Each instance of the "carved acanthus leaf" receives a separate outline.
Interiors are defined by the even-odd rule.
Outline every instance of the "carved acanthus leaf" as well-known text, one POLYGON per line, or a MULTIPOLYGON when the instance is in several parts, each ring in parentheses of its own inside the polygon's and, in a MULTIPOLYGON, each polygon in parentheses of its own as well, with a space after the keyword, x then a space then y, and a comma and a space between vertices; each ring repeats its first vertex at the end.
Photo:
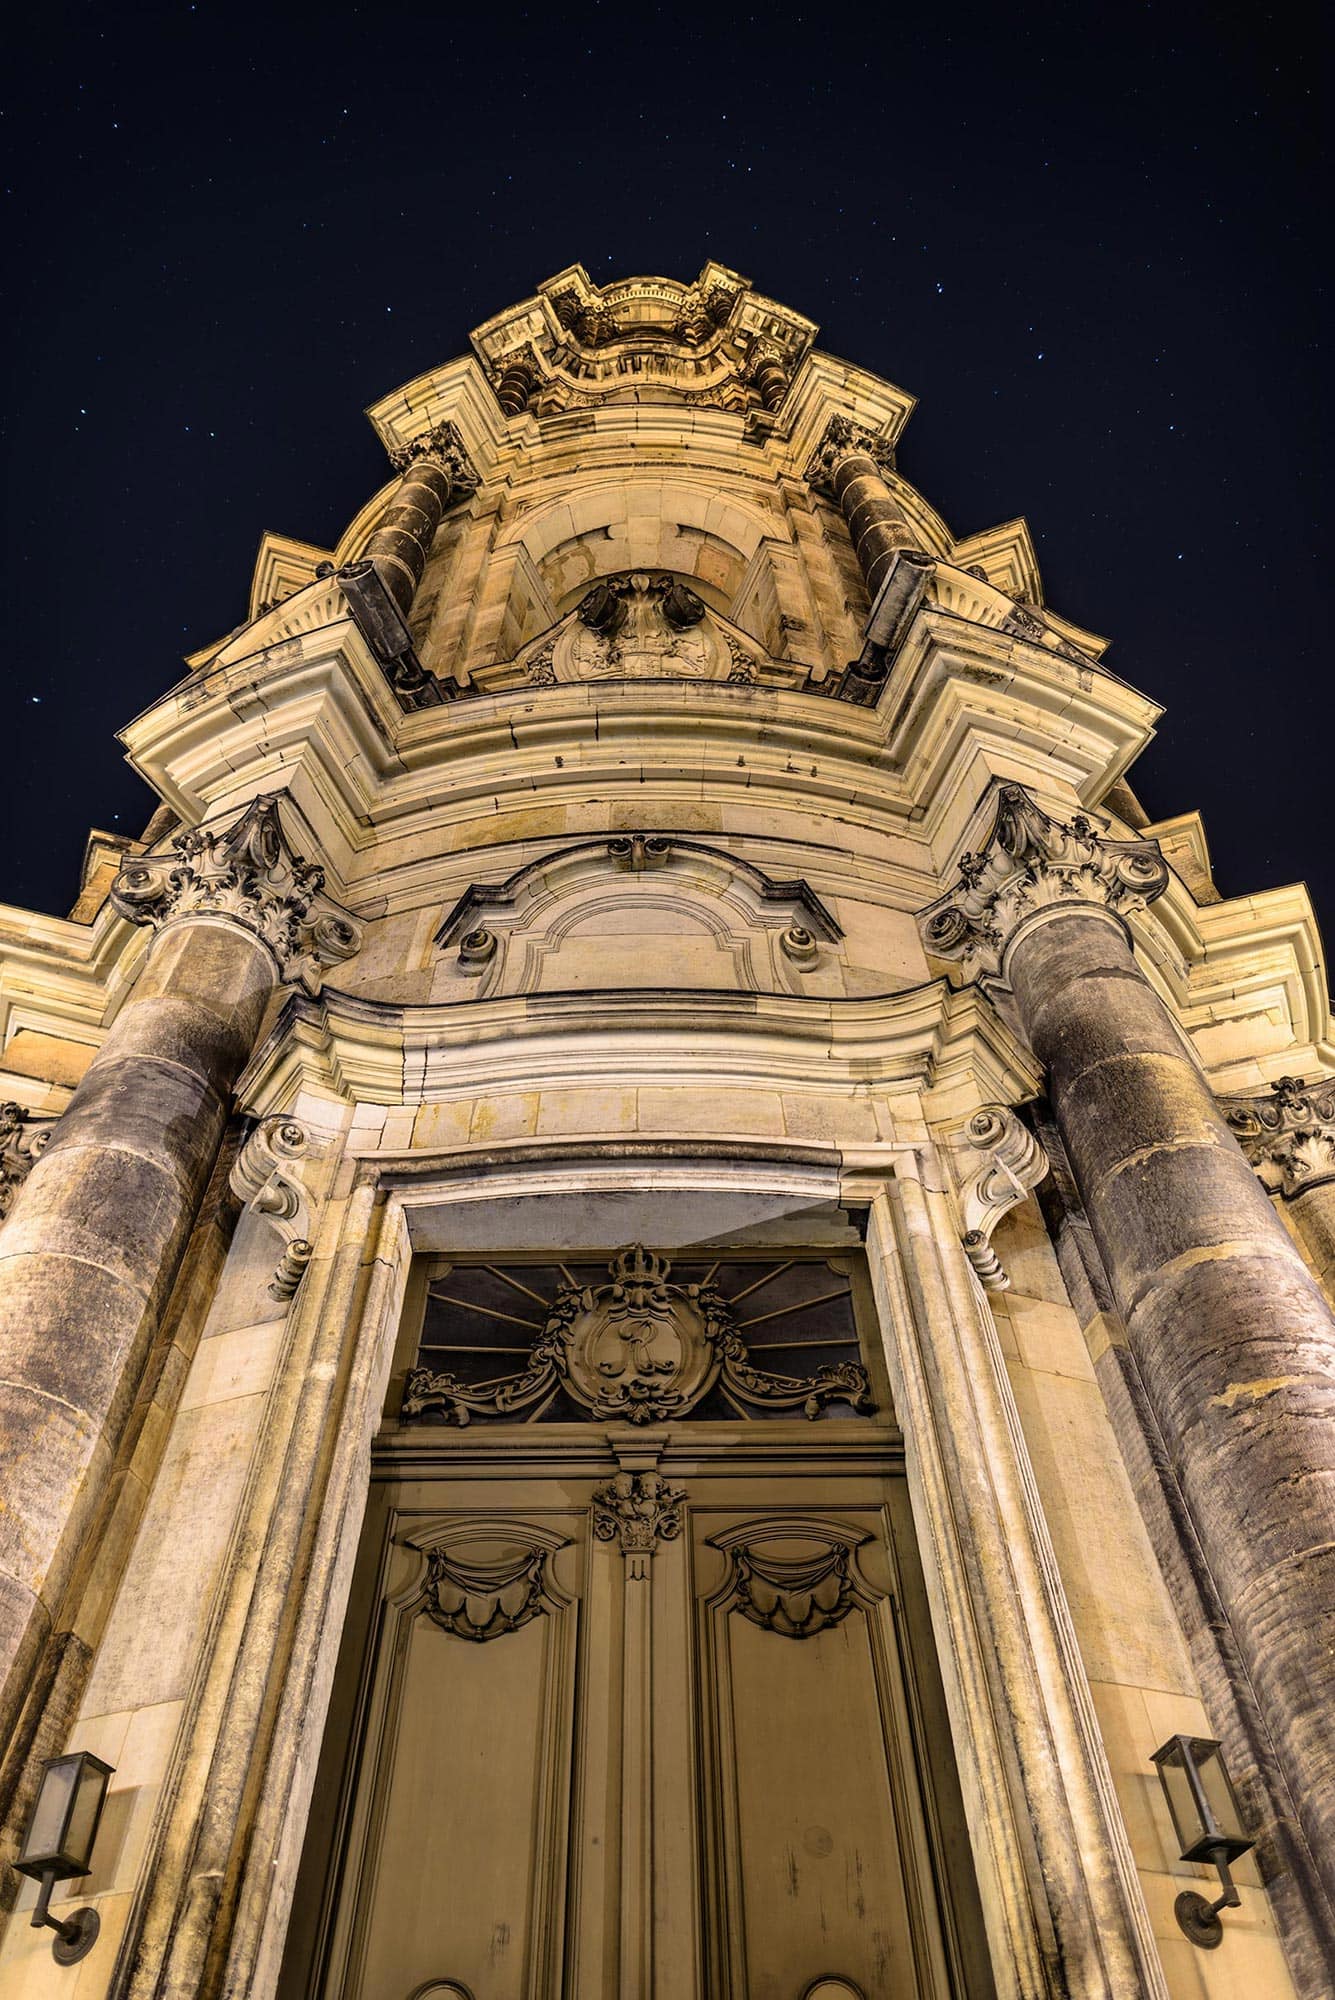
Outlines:
POLYGON ((998 787, 996 822, 983 850, 960 856, 958 883, 921 912, 918 920, 927 951, 935 957, 961 964, 967 979, 976 979, 987 991, 1004 987, 1006 954, 1020 931, 1052 910, 1083 902, 1123 914, 1144 906, 1167 887, 1168 869, 1155 841, 1114 841, 1102 837, 1091 820, 1079 813, 1067 823, 1049 817, 1023 787, 1009 782, 998 787))
POLYGON ((272 1297, 286 1300, 294 1295, 313 1253, 308 1193, 296 1164, 307 1154, 309 1142, 304 1126, 287 1116, 275 1115, 262 1120, 240 1151, 228 1178, 232 1192, 250 1209, 271 1222, 284 1242, 284 1249, 268 1289, 272 1297))
POLYGON ((17 1192, 48 1143, 55 1123, 55 1114, 34 1113, 14 1102, 0 1103, 0 1221, 7 1215, 17 1192))
POLYGON ((450 479, 453 497, 462 497, 476 490, 481 481, 456 426, 450 422, 443 422, 389 451, 390 461, 396 471, 402 472, 415 462, 429 461, 441 467, 450 479))
POLYGON ((1281 1077, 1266 1094, 1221 1097, 1221 1108, 1242 1149, 1266 1187, 1290 1199, 1323 1182, 1335 1180, 1335 1079, 1327 1078, 1308 1083, 1293 1077, 1281 1077))
POLYGON ((622 1470, 592 1496, 594 1534, 603 1541, 618 1540, 632 1579, 643 1579, 659 1541, 676 1538, 682 1527, 681 1505, 685 1498, 684 1489, 673 1488, 654 1470, 635 1472, 622 1470))
POLYGON ((275 794, 256 798, 230 826, 204 825, 177 833, 166 850, 126 858, 109 892, 114 907, 130 921, 158 928, 190 917, 203 916, 233 922, 259 938, 275 956, 280 978, 317 991, 322 966, 352 956, 360 946, 360 929, 348 914, 323 893, 324 871, 291 852, 284 837, 275 794))
POLYGON ((965 1184, 961 1197, 965 1252, 984 1286, 991 1290, 1005 1290, 1010 1282, 989 1239, 999 1220, 1047 1176, 1050 1164, 1040 1143, 1012 1110, 997 1103, 981 1107, 968 1122, 963 1135, 967 1145, 985 1156, 965 1184))
POLYGON ((818 492, 832 498, 834 471, 842 460, 856 453, 870 457, 883 474, 893 473, 895 466, 894 449, 890 439, 843 415, 836 415, 830 419, 804 471, 805 480, 818 492))

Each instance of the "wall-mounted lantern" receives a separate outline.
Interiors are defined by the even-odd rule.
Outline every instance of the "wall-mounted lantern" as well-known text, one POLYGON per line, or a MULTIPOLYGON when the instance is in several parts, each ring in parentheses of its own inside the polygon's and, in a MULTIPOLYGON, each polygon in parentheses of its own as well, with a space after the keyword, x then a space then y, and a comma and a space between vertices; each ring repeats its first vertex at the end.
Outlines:
POLYGON ((90 1906, 77 1910, 64 1923, 48 1913, 54 1884, 88 1873, 112 1767, 90 1753, 78 1752, 45 1761, 41 1783, 15 1865, 19 1871, 41 1881, 41 1888, 31 1921, 33 1927, 47 1926, 57 1932, 52 1948, 57 1964, 77 1964, 93 1947, 100 1927, 97 1910, 90 1906))
POLYGON ((1217 1868, 1223 1892, 1213 1904, 1194 1891, 1179 1893, 1173 1906, 1179 1927, 1195 1945, 1207 1949, 1217 1948, 1223 1937, 1219 1911, 1239 1906, 1240 1899, 1230 1874, 1230 1864, 1255 1844, 1241 1830, 1240 1814, 1216 1740, 1176 1734, 1153 1754, 1184 1861, 1206 1861, 1217 1868))

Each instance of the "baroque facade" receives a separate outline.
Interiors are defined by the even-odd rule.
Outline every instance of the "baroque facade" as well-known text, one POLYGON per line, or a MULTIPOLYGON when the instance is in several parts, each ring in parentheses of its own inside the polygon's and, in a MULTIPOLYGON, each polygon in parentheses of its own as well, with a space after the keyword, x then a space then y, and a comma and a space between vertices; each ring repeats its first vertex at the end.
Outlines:
POLYGON ((1335 1064, 1320 939, 1301 888, 1221 899, 1194 814, 1150 825, 1125 777, 1159 711, 1101 664, 1104 642, 1049 608, 1022 520, 959 540, 895 467, 908 396, 815 348, 812 324, 713 263, 694 284, 561 274, 370 413, 392 471, 333 551, 266 534, 244 622, 123 733, 129 758, 163 802, 140 841, 94 833, 70 919, 0 910, 0 1795, 12 1863, 48 1758, 85 1749, 113 1768, 89 1875, 55 1884, 54 1915, 95 1908, 99 1934, 76 1967, 30 1921, 37 1885, 4 1868, 0 1992, 125 2000, 900 2000, 1330 1995, 1335 1883, 1335 1064), (1250 1841, 1217 1950, 1189 1941, 1174 1902, 1215 1877, 1180 1854, 1151 1754, 1172 1736, 1220 1740, 1250 1841))

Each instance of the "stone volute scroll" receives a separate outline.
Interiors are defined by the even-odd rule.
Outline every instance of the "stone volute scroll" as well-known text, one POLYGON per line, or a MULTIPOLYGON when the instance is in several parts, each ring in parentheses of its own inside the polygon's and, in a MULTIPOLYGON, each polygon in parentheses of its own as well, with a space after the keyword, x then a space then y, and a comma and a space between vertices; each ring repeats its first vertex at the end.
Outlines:
POLYGON ((0 1103, 0 1222, 7 1216, 17 1193, 49 1141, 55 1122, 53 1115, 33 1112, 13 1101, 0 1103))
POLYGON ((1009 1288, 1010 1281, 989 1239, 1000 1219, 1043 1181, 1049 1170, 1049 1161, 1036 1137, 1012 1110, 997 1103, 981 1107, 968 1121, 962 1136, 969 1147, 984 1156, 962 1189, 963 1248, 985 1289, 999 1291, 1009 1288))
POLYGON ((234 1195, 253 1212, 270 1221, 284 1245, 268 1290, 275 1299, 286 1300, 294 1296, 313 1254, 309 1198, 298 1166, 308 1151, 309 1139, 304 1126, 284 1114, 264 1118, 246 1141, 231 1169, 229 1184, 234 1195))
POLYGON ((130 921, 160 930, 188 918, 208 918, 238 926, 260 940, 272 954, 281 981, 298 983, 311 992, 317 991, 323 967, 354 955, 360 944, 360 929, 351 916, 324 893, 324 870, 293 853, 282 830, 277 793, 256 798, 231 824, 206 824, 176 834, 166 850, 131 856, 123 863, 110 892, 114 908, 130 921))

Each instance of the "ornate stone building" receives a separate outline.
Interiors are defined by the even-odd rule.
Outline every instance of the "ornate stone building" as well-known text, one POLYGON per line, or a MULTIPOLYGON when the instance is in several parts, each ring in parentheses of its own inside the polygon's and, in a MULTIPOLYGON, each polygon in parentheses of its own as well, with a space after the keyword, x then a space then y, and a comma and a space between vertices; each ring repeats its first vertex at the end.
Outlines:
POLYGON ((266 534, 244 622, 123 733, 128 756, 163 802, 141 841, 95 834, 69 919, 0 910, 0 1720, 7 1863, 26 1833, 45 1759, 87 1750, 113 1769, 88 1876, 54 1883, 53 1915, 96 1909, 99 1935, 78 1962, 31 1917, 38 1887, 5 1867, 0 1991, 124 2000, 851 2000, 1329 1995, 1334 1870, 1335 1070, 1320 941, 1301 888, 1221 900, 1195 815, 1149 824, 1125 778, 1159 711, 1101 664, 1104 642, 1047 607, 1023 521, 958 540, 894 465, 906 394, 815 349, 813 325, 713 264, 692 284, 562 274, 371 412, 392 471, 332 552, 266 534), (1173 1737, 1221 1740, 1248 1839, 1218 1950, 1198 1949, 1175 1920, 1175 1898, 1216 1878, 1181 1852, 1151 1757, 1173 1737))

